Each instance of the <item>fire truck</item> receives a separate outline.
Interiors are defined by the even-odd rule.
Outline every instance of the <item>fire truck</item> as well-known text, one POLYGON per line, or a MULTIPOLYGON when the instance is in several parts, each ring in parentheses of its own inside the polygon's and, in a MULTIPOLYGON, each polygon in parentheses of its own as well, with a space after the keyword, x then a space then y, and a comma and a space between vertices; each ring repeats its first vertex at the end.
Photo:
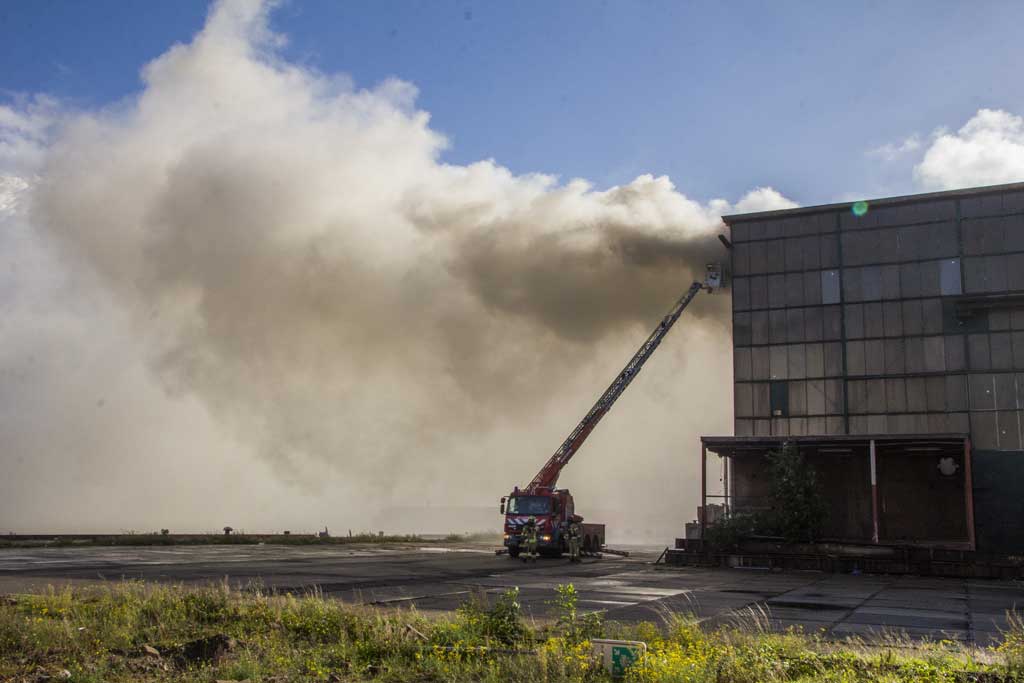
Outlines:
POLYGON ((569 524, 574 521, 580 525, 583 554, 593 555, 601 551, 605 543, 605 528, 604 524, 584 523, 584 518, 576 513, 573 498, 569 490, 556 488, 559 475, 604 416, 633 380, 689 304, 700 291, 714 292, 722 286, 722 269, 720 264, 708 264, 703 282, 694 282, 662 320, 585 416, 525 488, 515 487, 509 495, 501 498, 500 511, 504 516, 504 544, 511 558, 519 557, 523 527, 532 516, 536 521, 539 554, 556 558, 568 550, 567 532, 569 524))

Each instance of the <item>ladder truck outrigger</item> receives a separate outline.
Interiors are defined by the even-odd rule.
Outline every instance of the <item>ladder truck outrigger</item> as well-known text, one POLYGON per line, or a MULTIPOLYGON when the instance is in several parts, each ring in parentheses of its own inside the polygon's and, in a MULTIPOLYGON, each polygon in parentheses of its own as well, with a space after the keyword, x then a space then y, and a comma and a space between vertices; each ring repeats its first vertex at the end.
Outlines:
POLYGON ((525 488, 515 487, 511 494, 501 498, 500 512, 504 515, 504 542, 510 557, 515 558, 520 554, 522 528, 532 516, 536 520, 538 553, 543 555, 557 557, 568 550, 567 529, 571 522, 579 523, 583 554, 596 554, 604 547, 605 528, 603 524, 583 523, 583 517, 575 513, 573 497, 567 489, 557 489, 556 484, 562 470, 583 444, 595 427, 633 380, 694 297, 702 290, 711 293, 722 286, 722 267, 718 264, 708 264, 704 282, 694 282, 667 314, 582 420, 525 488))

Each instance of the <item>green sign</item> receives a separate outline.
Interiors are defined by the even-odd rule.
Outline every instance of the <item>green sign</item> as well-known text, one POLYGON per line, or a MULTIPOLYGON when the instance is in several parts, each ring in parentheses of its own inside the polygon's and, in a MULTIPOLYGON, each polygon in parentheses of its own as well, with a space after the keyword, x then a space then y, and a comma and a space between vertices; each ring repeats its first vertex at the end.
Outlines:
POLYGON ((611 649, 611 661, 612 665, 611 670, 612 675, 616 677, 623 676, 626 669, 637 661, 639 653, 639 649, 634 646, 626 645, 613 645, 611 649))

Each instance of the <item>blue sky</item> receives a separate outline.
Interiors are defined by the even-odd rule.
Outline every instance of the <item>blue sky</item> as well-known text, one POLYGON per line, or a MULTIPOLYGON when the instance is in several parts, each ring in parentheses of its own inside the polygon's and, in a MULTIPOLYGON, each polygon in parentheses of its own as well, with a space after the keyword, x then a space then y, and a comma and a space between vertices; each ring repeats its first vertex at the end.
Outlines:
MULTIPOLYGON (((924 140, 938 127, 957 129, 982 107, 1024 113, 1020 73, 1024 52, 1018 29, 1024 24, 1024 3, 868 3, 462 2, 292 2, 275 9, 272 26, 290 39, 284 56, 327 73, 346 72, 362 87, 392 76, 414 83, 420 90, 419 106, 432 113, 432 126, 452 139, 444 160, 461 163, 492 157, 517 173, 537 171, 590 179, 599 187, 626 182, 641 173, 668 174, 684 193, 703 201, 715 197, 735 199, 755 185, 770 185, 801 204, 822 203, 854 194, 879 195, 914 192, 910 161, 885 161, 867 151, 917 134, 924 140)), ((155 2, 96 0, 90 3, 45 1, 2 4, 0 17, 0 90, 4 95, 45 93, 92 108, 139 91, 139 68, 175 42, 186 42, 202 27, 208 4, 199 1, 155 2)))

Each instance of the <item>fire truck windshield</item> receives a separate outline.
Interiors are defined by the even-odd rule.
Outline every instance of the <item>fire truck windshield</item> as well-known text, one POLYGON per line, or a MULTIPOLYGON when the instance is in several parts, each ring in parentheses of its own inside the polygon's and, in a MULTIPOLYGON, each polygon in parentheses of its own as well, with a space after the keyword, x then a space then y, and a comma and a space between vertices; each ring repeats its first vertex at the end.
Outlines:
POLYGON ((546 496, 517 496, 509 499, 507 509, 507 514, 526 515, 532 515, 549 514, 551 511, 551 499, 546 496))

